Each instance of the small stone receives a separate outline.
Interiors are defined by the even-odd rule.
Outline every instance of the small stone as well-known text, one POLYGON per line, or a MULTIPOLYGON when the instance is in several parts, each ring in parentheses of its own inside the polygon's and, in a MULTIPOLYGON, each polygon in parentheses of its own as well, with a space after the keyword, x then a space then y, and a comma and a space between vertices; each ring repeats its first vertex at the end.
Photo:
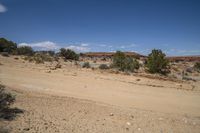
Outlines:
POLYGON ((195 121, 194 123, 193 121, 193 125, 196 125, 195 121))
POLYGON ((140 81, 142 79, 136 79, 136 81, 140 81))
POLYGON ((31 129, 29 128, 25 128, 22 130, 28 131, 31 129))
POLYGON ((187 123, 187 120, 184 120, 185 123, 187 123))
POLYGON ((110 116, 114 116, 114 114, 112 113, 110 113, 110 116))
POLYGON ((129 126, 132 124, 129 122, 125 123, 129 126))
POLYGON ((138 131, 142 130, 140 129, 142 128, 138 128, 138 131))
POLYGON ((162 116, 161 118, 160 116, 159 120, 163 120, 162 116))

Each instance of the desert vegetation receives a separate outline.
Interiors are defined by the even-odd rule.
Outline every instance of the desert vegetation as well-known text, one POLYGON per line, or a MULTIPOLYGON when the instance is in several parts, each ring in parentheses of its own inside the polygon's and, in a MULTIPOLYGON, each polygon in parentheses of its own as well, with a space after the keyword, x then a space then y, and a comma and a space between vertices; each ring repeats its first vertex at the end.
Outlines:
MULTIPOLYGON (((115 53, 95 52, 82 53, 78 54, 74 51, 70 49, 61 48, 59 52, 51 51, 34 51, 33 47, 27 46, 19 46, 14 42, 8 40, 4 38, 0 38, 0 51, 2 56, 8 57, 11 55, 19 55, 25 60, 38 64, 48 62, 54 62, 52 61, 60 62, 60 59, 64 58, 64 61, 75 61, 76 66, 79 66, 85 68, 90 68, 94 69, 95 67, 103 70, 110 69, 114 69, 114 71, 118 71, 131 73, 135 72, 144 73, 148 72, 152 74, 158 73, 166 76, 169 72, 173 78, 180 77, 182 72, 182 71, 186 71, 184 75, 189 76, 193 74, 194 70, 199 73, 199 62, 198 57, 193 58, 188 56, 187 61, 195 60, 196 63, 192 67, 188 66, 179 70, 177 64, 181 63, 186 57, 166 57, 165 53, 158 49, 153 49, 148 56, 144 56, 136 53, 116 51, 115 53), (171 74, 173 73, 177 73, 176 76, 171 74), (98 62, 101 61, 101 64, 98 62)), ((13 57, 17 60, 20 57, 13 57)), ((183 79, 185 78, 180 78, 183 79)))
POLYGON ((166 73, 170 71, 168 71, 169 69, 169 61, 164 57, 166 56, 161 50, 153 49, 151 53, 148 56, 146 67, 147 67, 149 72, 152 73, 157 73, 166 74, 166 73))
POLYGON ((32 48, 33 47, 27 46, 19 46, 16 50, 16 54, 19 55, 25 55, 30 56, 34 54, 34 52, 32 48))
POLYGON ((66 61, 67 60, 78 60, 79 59, 79 55, 74 52, 73 50, 69 49, 61 48, 60 51, 60 55, 64 57, 66 61))
POLYGON ((126 56, 123 52, 119 51, 117 51, 114 55, 112 65, 113 68, 116 68, 121 71, 127 71, 134 72, 134 70, 139 69, 139 62, 135 59, 134 59, 131 57, 126 56))
POLYGON ((51 56, 51 55, 44 53, 36 53, 31 56, 26 56, 25 55, 24 60, 28 60, 30 62, 36 62, 34 63, 38 64, 46 62, 51 62, 57 59, 56 58, 56 57, 51 56))
POLYGON ((200 71, 200 62, 196 62, 194 66, 194 69, 198 71, 199 73, 200 71))
POLYGON ((11 41, 8 41, 8 40, 4 38, 0 38, 0 52, 6 52, 10 54, 11 54, 15 53, 17 48, 17 44, 11 41))
POLYGON ((5 88, 6 87, 0 84, 0 120, 3 119, 9 120, 13 120, 16 117, 17 113, 22 113, 23 111, 17 108, 13 108, 9 107, 15 102, 15 96, 8 92, 6 92, 5 88))

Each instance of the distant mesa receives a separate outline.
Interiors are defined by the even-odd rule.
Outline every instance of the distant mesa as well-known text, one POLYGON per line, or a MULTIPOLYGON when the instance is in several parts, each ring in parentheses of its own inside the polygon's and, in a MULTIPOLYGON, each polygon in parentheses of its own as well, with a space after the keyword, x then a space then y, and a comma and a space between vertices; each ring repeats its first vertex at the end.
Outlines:
MULTIPOLYGON (((88 57, 99 57, 112 58, 114 56, 115 52, 86 52, 88 53, 83 53, 83 56, 88 57)), ((125 52, 124 51, 125 55, 137 58, 143 57, 147 57, 146 56, 139 54, 135 52, 125 52)))
POLYGON ((193 62, 200 62, 200 55, 196 56, 171 56, 167 57, 168 60, 174 62, 180 61, 193 62))

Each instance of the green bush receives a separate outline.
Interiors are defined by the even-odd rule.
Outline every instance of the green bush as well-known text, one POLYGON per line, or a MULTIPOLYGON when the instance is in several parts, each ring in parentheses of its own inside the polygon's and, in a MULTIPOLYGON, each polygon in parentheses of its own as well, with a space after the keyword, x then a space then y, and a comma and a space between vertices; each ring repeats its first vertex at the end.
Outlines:
POLYGON ((90 68, 91 67, 89 62, 84 62, 83 66, 81 67, 86 68, 90 68))
POLYGON ((166 55, 160 50, 153 49, 151 53, 148 56, 146 67, 147 67, 149 72, 152 73, 157 73, 166 74, 169 70, 169 62, 165 57, 166 55))
POLYGON ((137 60, 130 57, 127 57, 123 52, 117 51, 114 55, 113 60, 112 67, 119 69, 121 71, 127 71, 134 72, 135 69, 139 69, 139 62, 137 60))
POLYGON ((17 48, 17 54, 20 55, 33 55, 34 53, 33 49, 29 46, 21 46, 17 48))
POLYGON ((137 60, 130 57, 127 57, 125 60, 124 71, 127 71, 134 72, 135 69, 139 69, 139 62, 137 60))
POLYGON ((99 67, 99 69, 109 69, 108 65, 104 64, 101 64, 99 67))
POLYGON ((79 55, 74 52, 74 51, 69 49, 61 48, 60 51, 60 55, 62 56, 67 60, 78 60, 79 59, 79 55))
POLYGON ((194 66, 195 70, 198 70, 196 71, 200 72, 200 62, 196 62, 194 66))
POLYGON ((0 38, 0 52, 8 52, 9 54, 13 54, 14 52, 17 48, 17 44, 11 41, 8 41, 8 40, 4 38, 0 38))

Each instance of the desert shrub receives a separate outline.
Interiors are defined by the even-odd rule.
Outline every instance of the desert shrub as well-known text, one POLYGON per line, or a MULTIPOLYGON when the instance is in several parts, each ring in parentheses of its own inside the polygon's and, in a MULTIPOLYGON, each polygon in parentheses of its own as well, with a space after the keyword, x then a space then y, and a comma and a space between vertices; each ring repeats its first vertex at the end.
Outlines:
POLYGON ((169 66, 168 68, 169 64, 168 60, 164 57, 167 56, 160 50, 153 49, 151 53, 148 56, 146 67, 147 67, 149 72, 152 73, 157 73, 166 74, 168 72, 169 68, 169 66))
POLYGON ((196 71, 200 72, 200 62, 196 62, 194 66, 195 70, 198 70, 196 71))
POLYGON ((91 67, 89 62, 84 62, 82 67, 85 68, 90 68, 91 67))
POLYGON ((105 64, 101 64, 99 67, 99 69, 109 69, 109 66, 105 64))
POLYGON ((130 57, 126 57, 125 62, 124 69, 123 67, 124 71, 127 71, 134 72, 135 69, 139 69, 139 62, 137 60, 130 57))
POLYGON ((125 63, 124 63, 126 58, 125 54, 123 52, 117 51, 114 55, 113 59, 113 63, 112 66, 118 68, 122 69, 123 68, 125 63))
POLYGON ((44 61, 48 62, 52 62, 53 61, 53 57, 48 54, 44 54, 40 53, 42 54, 36 54, 33 56, 40 58, 44 61))
POLYGON ((79 59, 79 55, 74 52, 73 50, 69 49, 61 48, 60 51, 60 55, 62 56, 67 60, 78 60, 79 59))
POLYGON ((9 108, 10 105, 15 101, 15 97, 9 93, 6 93, 4 88, 6 87, 0 84, 0 112, 4 109, 9 108))
POLYGON ((33 50, 30 46, 21 46, 17 48, 17 54, 20 55, 33 55, 34 51, 33 50))
POLYGON ((11 41, 8 41, 8 40, 4 38, 0 38, 0 52, 8 52, 9 54, 14 52, 17 48, 17 44, 11 41))
POLYGON ((35 51, 35 53, 40 54, 48 55, 51 56, 55 56, 55 51, 48 50, 50 51, 35 51))
POLYGON ((121 71, 129 71, 133 72, 135 69, 139 69, 139 62, 137 60, 130 57, 127 57, 123 52, 117 51, 114 55, 113 60, 112 67, 119 69, 121 71))
POLYGON ((52 62, 55 58, 51 56, 49 54, 37 53, 36 53, 32 56, 28 56, 24 57, 24 60, 28 60, 30 62, 36 62, 34 63, 38 64, 46 62, 52 62))
POLYGON ((43 64, 44 62, 45 61, 41 58, 39 57, 34 57, 34 58, 29 60, 30 62, 35 61, 36 64, 43 64))
POLYGON ((15 95, 14 97, 12 94, 5 91, 5 86, 4 86, 0 84, 0 120, 2 119, 11 120, 15 118, 18 113, 23 113, 23 110, 16 108, 10 108, 10 105, 14 103, 15 99, 15 95))

